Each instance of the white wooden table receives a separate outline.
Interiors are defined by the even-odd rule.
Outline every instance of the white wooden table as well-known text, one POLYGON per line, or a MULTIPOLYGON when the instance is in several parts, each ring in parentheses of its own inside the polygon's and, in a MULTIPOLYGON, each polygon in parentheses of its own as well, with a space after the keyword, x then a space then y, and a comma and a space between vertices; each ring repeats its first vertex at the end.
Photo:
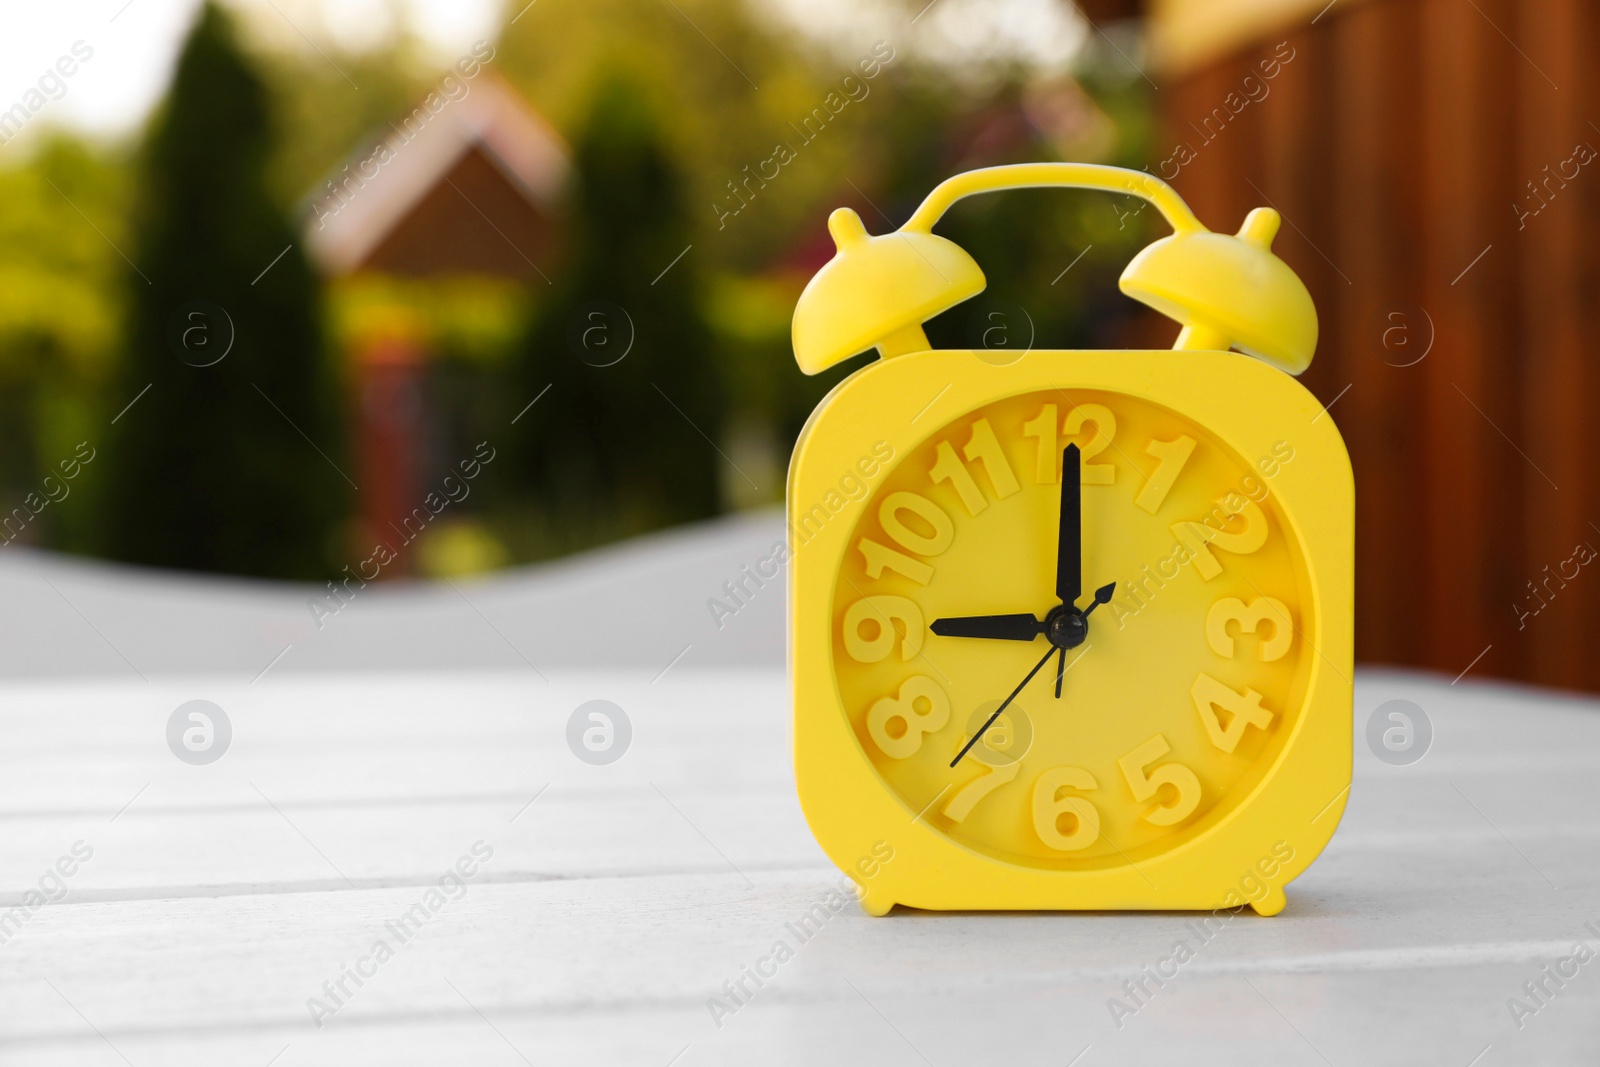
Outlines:
POLYGON ((55 900, 0 925, 0 1064, 645 1064, 1129 1064, 1566 1064, 1600 1060, 1600 958, 1555 985, 1542 970, 1581 945, 1600 951, 1600 703, 1525 690, 1367 670, 1357 679, 1357 778, 1343 826, 1322 859, 1289 889, 1289 909, 1271 920, 1241 913, 1117 1027, 1107 1003, 1187 936, 1186 914, 894 914, 877 920, 846 907, 802 943, 791 928, 838 878, 807 832, 792 789, 785 680, 770 648, 746 665, 544 665, 464 671, 168 674, 20 679, 0 687, 0 903, 17 907, 42 882, 55 900), (1372 756, 1359 730, 1376 704, 1400 697, 1424 707, 1436 731, 1431 751, 1413 766, 1389 767, 1372 756), (208 767, 183 764, 168 750, 164 727, 174 707, 200 697, 224 707, 235 733, 228 754, 208 767), (582 764, 565 744, 567 716, 596 697, 621 705, 634 725, 630 751, 609 767, 582 764), (737 1004, 726 991, 782 940, 794 953, 737 1004), (1522 987, 1541 979, 1552 994, 1540 1005, 1522 987), (1508 997, 1540 1010, 1514 1021, 1508 997))

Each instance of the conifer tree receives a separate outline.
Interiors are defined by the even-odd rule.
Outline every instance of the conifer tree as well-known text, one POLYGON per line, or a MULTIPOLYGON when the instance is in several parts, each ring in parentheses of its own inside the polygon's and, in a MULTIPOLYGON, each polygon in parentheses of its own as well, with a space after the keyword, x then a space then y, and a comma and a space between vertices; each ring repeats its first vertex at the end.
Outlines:
POLYGON ((318 287, 287 215, 270 197, 266 172, 273 138, 267 90, 238 45, 230 16, 207 2, 182 49, 169 95, 152 123, 141 162, 139 216, 129 278, 129 319, 121 379, 113 410, 132 400, 113 425, 104 450, 107 480, 102 531, 105 555, 143 564, 283 578, 309 578, 323 574, 349 486, 338 468, 335 396, 319 326, 318 287))
POLYGON ((548 392, 517 420, 516 471, 554 535, 551 547, 566 549, 712 515, 718 510, 722 459, 717 450, 723 404, 710 329, 699 310, 696 262, 680 177, 672 163, 646 89, 628 77, 614 73, 601 80, 575 151, 575 174, 567 259, 549 292, 535 292, 542 303, 516 361, 514 411, 549 387, 548 392))

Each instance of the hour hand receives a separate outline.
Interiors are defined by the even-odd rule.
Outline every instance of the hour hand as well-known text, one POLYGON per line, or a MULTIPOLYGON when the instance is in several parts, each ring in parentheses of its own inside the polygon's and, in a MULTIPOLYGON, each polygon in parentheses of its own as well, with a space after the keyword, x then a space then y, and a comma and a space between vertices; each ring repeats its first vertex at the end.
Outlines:
POLYGON ((1007 614, 941 618, 933 621, 930 628, 936 635, 944 636, 1017 641, 1030 641, 1044 631, 1044 624, 1031 614, 1007 614))

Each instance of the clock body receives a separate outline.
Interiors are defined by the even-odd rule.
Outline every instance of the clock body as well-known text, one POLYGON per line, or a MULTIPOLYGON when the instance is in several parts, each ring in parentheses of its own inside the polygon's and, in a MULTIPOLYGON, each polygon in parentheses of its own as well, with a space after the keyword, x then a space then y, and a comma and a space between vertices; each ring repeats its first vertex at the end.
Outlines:
POLYGON ((795 766, 803 812, 825 852, 859 884, 865 909, 880 915, 896 903, 928 909, 1217 909, 1249 905, 1267 915, 1284 907, 1284 885, 1306 868, 1330 838, 1343 810, 1351 777, 1353 484, 1344 443, 1318 402, 1290 376, 1244 354, 1203 351, 1031 351, 1001 366, 987 353, 939 349, 878 360, 849 377, 821 403, 797 443, 788 485, 795 766), (1056 652, 1048 639, 992 640, 934 634, 934 620, 1021 612, 1045 619, 1055 599, 1064 448, 1078 445, 1083 598, 1109 585, 1079 644, 1056 652))

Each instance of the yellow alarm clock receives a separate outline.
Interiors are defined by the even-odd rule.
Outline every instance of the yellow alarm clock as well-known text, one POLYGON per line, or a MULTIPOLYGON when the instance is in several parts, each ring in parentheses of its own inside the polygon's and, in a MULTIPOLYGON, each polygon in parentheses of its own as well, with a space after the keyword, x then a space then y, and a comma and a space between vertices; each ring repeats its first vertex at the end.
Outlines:
POLYGON ((796 445, 787 485, 795 771, 803 812, 823 850, 858 883, 865 910, 882 915, 897 903, 924 909, 1223 909, 1248 905, 1267 916, 1285 907, 1284 885, 1305 870, 1331 837, 1346 804, 1352 765, 1353 478, 1346 449, 1329 415, 1296 380, 1316 348, 1317 315, 1304 285, 1269 248, 1280 218, 1269 209, 1251 211, 1237 236, 1208 232, 1171 188, 1145 173, 1082 164, 1026 164, 966 172, 939 185, 898 232, 872 237, 848 208, 828 219, 838 252, 801 294, 792 325, 796 360, 811 375, 874 346, 882 357, 848 376, 816 409, 796 445), (931 350, 921 324, 986 286, 976 262, 931 228, 954 201, 973 193, 1042 185, 1098 188, 1145 198, 1175 230, 1138 253, 1120 278, 1122 291, 1183 324, 1173 351, 1029 351, 1006 363, 974 350, 931 350))

